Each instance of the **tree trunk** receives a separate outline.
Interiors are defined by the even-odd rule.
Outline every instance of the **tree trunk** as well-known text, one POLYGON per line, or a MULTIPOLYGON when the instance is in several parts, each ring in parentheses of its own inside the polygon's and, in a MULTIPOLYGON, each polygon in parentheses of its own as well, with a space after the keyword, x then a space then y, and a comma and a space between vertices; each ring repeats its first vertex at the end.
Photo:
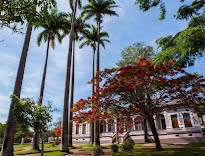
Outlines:
POLYGON ((41 152, 41 156, 45 155, 44 154, 44 143, 43 136, 41 136, 41 145, 42 143, 41 152))
MULTIPOLYGON (((43 98, 44 94, 44 90, 46 77, 47 71, 48 59, 49 53, 50 41, 50 37, 48 37, 48 41, 47 46, 46 56, 44 68, 42 79, 41 83, 41 87, 39 99, 38 104, 41 105, 42 105, 43 98)), ((36 132, 35 135, 33 137, 33 141, 32 146, 33 150, 39 150, 39 136, 36 132)))
MULTIPOLYGON (((15 117, 13 113, 13 109, 15 104, 13 100, 11 100, 10 108, 8 117, 7 121, 7 125, 5 130, 3 143, 2 147, 1 156, 13 156, 13 144, 15 131, 16 123, 15 117)), ((23 48, 21 55, 21 58, 19 64, 17 75, 14 88, 13 94, 20 98, 21 91, 23 80, 24 73, 25 69, 26 62, 30 41, 32 30, 32 26, 29 24, 28 24, 25 38, 23 48)))
MULTIPOLYGON (((100 21, 101 20, 97 21, 98 36, 97 53, 97 67, 96 72, 98 73, 100 70, 100 21)), ((95 144, 96 146, 100 146, 100 141, 99 126, 99 121, 96 121, 95 124, 95 144)), ((100 89, 99 88, 99 82, 97 82, 96 90, 100 89)), ((96 102, 99 102, 99 98, 98 101, 96 102)))
POLYGON ((68 103, 69 99, 70 83, 71 64, 72 56, 72 45, 74 38, 74 28, 75 20, 77 5, 77 0, 75 2, 75 6, 72 18, 72 21, 70 35, 69 48, 67 61, 66 78, 65 86, 64 99, 63 119, 62 126, 61 144, 61 151, 68 152, 69 152, 68 145, 68 103))
POLYGON ((49 54, 50 40, 50 35, 48 38, 47 49, 46 54, 46 58, 44 68, 42 79, 41 84, 41 89, 40 91, 39 102, 37 103, 42 104, 44 93, 45 83, 47 71, 48 59, 49 54))
POLYGON ((118 121, 117 119, 116 123, 117 121, 116 126, 117 124, 116 129, 116 144, 119 144, 119 135, 118 128, 119 130, 118 125, 118 121))
POLYGON ((152 133, 153 134, 156 146, 157 151, 158 150, 162 150, 161 144, 159 138, 156 128, 154 121, 153 115, 151 114, 150 116, 150 113, 147 120, 150 126, 152 133))
POLYGON ((68 134, 69 140, 69 147, 73 147, 72 138, 73 123, 72 121, 73 117, 73 113, 71 111, 72 107, 73 109, 74 97, 74 93, 75 77, 75 41, 73 41, 73 46, 72 44, 73 48, 73 52, 72 65, 72 76, 71 89, 71 93, 70 108, 69 120, 68 124, 69 130, 68 130, 69 132, 69 136, 68 134))
MULTIPOLYGON (((93 48, 93 56, 92 69, 92 78, 94 81, 95 74, 95 48, 93 48)), ((94 123, 91 123, 91 144, 94 144, 94 123)), ((92 84, 92 96, 94 94, 95 90, 94 82, 92 84)))
POLYGON ((144 137, 145 143, 148 143, 148 138, 147 125, 147 120, 145 118, 143 123, 144 131, 144 137))
POLYGON ((39 147, 39 137, 38 133, 35 133, 33 137, 32 148, 34 150, 40 150, 39 147))

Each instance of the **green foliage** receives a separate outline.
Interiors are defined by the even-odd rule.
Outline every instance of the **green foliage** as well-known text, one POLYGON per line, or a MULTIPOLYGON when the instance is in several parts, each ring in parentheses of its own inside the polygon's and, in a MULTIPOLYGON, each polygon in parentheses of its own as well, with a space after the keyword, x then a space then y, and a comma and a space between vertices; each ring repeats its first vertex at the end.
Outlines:
MULTIPOLYGON (((80 48, 83 48, 85 45, 88 46, 92 47, 94 51, 97 49, 98 35, 97 29, 93 24, 90 29, 86 29, 82 34, 82 38, 81 36, 80 41, 82 41, 81 45, 80 43, 80 48)), ((109 38, 109 36, 107 32, 100 32, 100 44, 104 49, 105 47, 105 42, 111 43, 110 42, 107 38, 109 38)))
POLYGON ((103 154, 103 151, 101 146, 94 146, 92 151, 93 151, 94 156, 95 155, 98 155, 103 154))
POLYGON ((110 0, 89 0, 89 3, 83 7, 82 15, 85 16, 86 19, 91 19, 89 18, 95 17, 95 21, 96 20, 100 22, 102 22, 102 19, 104 15, 114 16, 118 16, 118 15, 113 9, 117 7, 116 3, 114 2, 116 1, 110 0))
POLYGON ((124 49, 121 53, 121 57, 122 59, 116 64, 120 67, 122 67, 130 65, 135 65, 139 58, 145 58, 149 60, 152 60, 154 58, 155 54, 153 48, 150 46, 145 45, 143 42, 137 42, 127 48, 124 49))
MULTIPOLYGON (((184 31, 178 32, 175 36, 171 36, 163 37, 157 40, 158 47, 162 50, 161 51, 158 56, 157 54, 156 61, 156 63, 163 62, 163 61, 173 59, 177 61, 180 66, 190 66, 194 65, 196 58, 201 57, 202 57, 205 49, 205 20, 204 7, 205 5, 204 0, 192 0, 191 3, 183 4, 186 0, 179 0, 182 4, 179 8, 177 12, 176 18, 181 20, 184 19, 191 19, 188 26, 184 31)), ((136 0, 136 4, 139 5, 140 9, 144 11, 147 11, 154 7, 159 6, 160 6, 160 19, 164 19, 166 13, 165 2, 161 0, 147 1, 149 0, 136 0)))
POLYGON ((196 58, 201 57, 202 57, 205 49, 205 15, 203 15, 192 19, 189 24, 187 29, 184 30, 178 33, 174 36, 168 36, 157 40, 158 47, 162 50, 161 51, 157 56, 155 60, 157 63, 168 60, 173 59, 177 61, 179 65, 184 66, 190 66, 194 65, 196 58))
MULTIPOLYGON (((177 13, 176 18, 179 19, 187 19, 191 17, 203 15, 204 14, 203 10, 204 4, 205 6, 204 0, 192 0, 192 3, 188 5, 189 4, 182 4, 178 10, 177 13)), ((139 8, 144 11, 147 11, 154 7, 159 6, 160 8, 160 18, 158 19, 163 20, 165 18, 166 12, 165 2, 162 0, 151 0, 153 1, 147 0, 136 0, 136 5, 139 5, 139 8)), ((183 3, 186 1, 184 0, 180 0, 181 3, 183 3)))
POLYGON ((17 124, 17 125, 14 138, 15 138, 15 141, 20 143, 22 138, 26 139, 25 140, 25 142, 29 142, 28 141, 30 142, 30 138, 34 135, 33 134, 29 129, 29 127, 23 124, 17 124))
POLYGON ((70 30, 70 26, 67 19, 68 15, 68 14, 61 12, 56 11, 58 10, 52 10, 49 12, 45 12, 39 15, 38 22, 35 23, 35 28, 43 28, 43 31, 38 35, 37 42, 37 43, 39 47, 43 39, 44 41, 45 42, 50 42, 53 49, 55 48, 55 39, 57 39, 59 43, 61 43, 65 32, 68 33, 70 30))
POLYGON ((54 0, 12 0, 1 0, 0 3, 0 26, 6 26, 11 28, 15 31, 17 30, 16 25, 18 23, 24 24, 27 20, 30 23, 35 23, 36 19, 38 16, 40 14, 54 7, 56 7, 56 1, 54 0), (12 26, 10 25, 15 24, 12 26))
MULTIPOLYGON (((84 33, 88 27, 89 29, 90 27, 91 26, 87 23, 85 18, 81 15, 79 16, 75 19, 74 33, 75 31, 75 39, 77 42, 80 38, 80 35, 84 33)), ((71 28, 72 15, 70 12, 68 15, 68 26, 70 30, 71 28)))
POLYGON ((122 147, 122 151, 128 151, 133 150, 135 145, 134 141, 130 138, 125 141, 123 143, 122 147))
POLYGON ((3 138, 4 137, 4 133, 6 126, 6 124, 4 124, 0 123, 0 138, 3 138))
POLYGON ((116 144, 112 144, 111 147, 111 149, 113 153, 117 153, 119 150, 119 146, 116 144))
POLYGON ((19 125, 31 127, 34 131, 40 134, 46 132, 48 123, 52 121, 51 111, 52 113, 52 110, 50 102, 48 106, 36 104, 34 100, 28 99, 30 98, 20 100, 17 96, 13 95, 11 97, 14 101, 15 103, 14 114, 19 125))

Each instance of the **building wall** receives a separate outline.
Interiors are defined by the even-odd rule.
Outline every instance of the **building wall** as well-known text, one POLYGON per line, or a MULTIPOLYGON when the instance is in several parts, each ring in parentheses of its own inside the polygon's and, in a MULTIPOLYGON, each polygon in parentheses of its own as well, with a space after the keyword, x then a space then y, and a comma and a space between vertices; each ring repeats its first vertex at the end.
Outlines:
MULTIPOLYGON (((193 109, 189 108, 181 108, 174 111, 175 110, 165 110, 160 113, 161 114, 154 115, 155 123, 159 136, 161 143, 174 143, 178 144, 181 143, 204 142, 204 139, 201 127, 200 126, 200 122, 197 113, 195 113, 193 109), (178 122, 178 128, 173 128, 173 122, 176 126, 178 122), (186 127, 187 122, 189 126, 191 123, 191 127, 186 127), (172 119, 173 116, 176 116, 177 118, 172 119), (186 115, 187 117, 187 118, 183 116, 186 115), (188 113, 190 115, 188 116, 187 115, 188 113), (186 118, 186 122, 185 120, 184 118, 186 118), (165 125, 163 123, 164 121, 165 125)), ((137 121, 137 125, 134 120, 140 115, 135 115, 130 118, 133 122, 132 126, 128 132, 125 131, 121 134, 119 134, 119 141, 122 142, 129 137, 130 137, 137 143, 144 143, 144 132, 142 128, 144 123, 140 123, 141 127, 137 121)), ((117 120, 114 120, 112 124, 113 125, 109 125, 107 120, 106 122, 107 124, 103 128, 103 132, 100 136, 101 144, 110 144, 116 142, 116 136, 117 124, 117 120), (108 127, 111 126, 110 128, 108 127)), ((83 130, 83 124, 79 124, 79 134, 76 134, 76 125, 78 125, 78 124, 74 123, 73 126, 73 140, 74 144, 85 144, 90 143, 90 124, 86 123, 86 134, 82 134, 83 130)), ((153 137, 148 124, 147 123, 149 138, 150 141, 154 141, 153 137)))

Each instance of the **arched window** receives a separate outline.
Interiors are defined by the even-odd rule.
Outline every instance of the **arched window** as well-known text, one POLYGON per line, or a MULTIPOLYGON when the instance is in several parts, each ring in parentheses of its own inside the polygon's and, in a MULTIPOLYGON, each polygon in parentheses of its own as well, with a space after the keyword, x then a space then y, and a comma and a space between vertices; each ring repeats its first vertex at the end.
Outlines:
POLYGON ((76 134, 79 134, 79 124, 76 124, 76 134))
POLYGON ((141 116, 137 116, 134 121, 135 123, 135 130, 138 131, 142 131, 143 129, 143 118, 141 116))
POLYGON ((185 127, 192 127, 191 119, 190 118, 190 114, 188 113, 184 113, 183 115, 185 127))
POLYGON ((104 120, 100 122, 100 133, 102 133, 106 132, 106 122, 104 120))
POLYGON ((83 124, 82 127, 82 134, 86 134, 86 124, 83 124))
POLYGON ((175 128, 179 128, 178 118, 177 115, 171 115, 172 127, 175 128))
POLYGON ((128 118, 125 122, 126 126, 126 131, 130 131, 134 129, 133 125, 133 121, 132 118, 128 118))
POLYGON ((158 114, 156 117, 156 123, 157 127, 159 130, 166 129, 166 125, 165 118, 163 114, 158 114))
POLYGON ((115 132, 115 124, 114 120, 110 120, 109 122, 108 120, 108 132, 115 132))

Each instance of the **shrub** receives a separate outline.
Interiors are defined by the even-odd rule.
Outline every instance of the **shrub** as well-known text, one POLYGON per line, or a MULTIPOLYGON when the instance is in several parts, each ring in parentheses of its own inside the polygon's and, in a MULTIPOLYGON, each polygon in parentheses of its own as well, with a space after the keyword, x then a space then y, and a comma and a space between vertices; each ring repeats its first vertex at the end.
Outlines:
POLYGON ((119 149, 118 145, 116 144, 112 144, 111 147, 111 149, 113 153, 117 153, 119 149))
POLYGON ((135 143, 133 139, 132 138, 128 138, 126 141, 130 142, 132 145, 135 145, 135 143))
POLYGON ((95 146, 93 149, 93 155, 96 155, 94 156, 98 155, 103 154, 103 151, 101 146, 95 146))
POLYGON ((122 147, 122 151, 129 151, 133 149, 135 144, 133 140, 132 139, 128 139, 123 143, 122 147))

